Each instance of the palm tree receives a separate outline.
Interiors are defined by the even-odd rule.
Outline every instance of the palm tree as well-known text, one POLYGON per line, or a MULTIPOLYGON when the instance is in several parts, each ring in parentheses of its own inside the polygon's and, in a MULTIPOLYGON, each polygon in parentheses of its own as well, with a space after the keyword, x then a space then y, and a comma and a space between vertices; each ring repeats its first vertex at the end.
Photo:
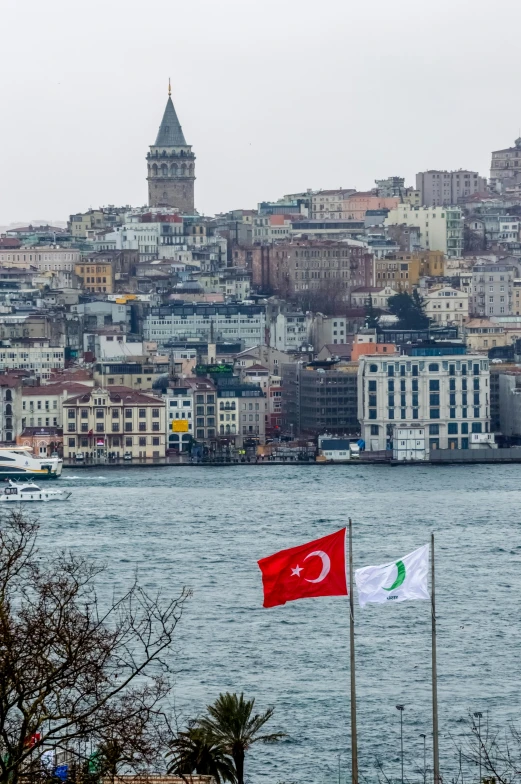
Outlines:
POLYGON ((220 695, 213 705, 207 707, 209 716, 199 720, 198 725, 215 739, 234 760, 236 779, 237 784, 244 784, 244 769, 245 755, 252 745, 257 742, 270 743, 278 742, 285 737, 285 733, 260 734, 260 730, 267 723, 274 713, 274 708, 269 708, 262 714, 253 714, 255 699, 245 700, 243 693, 239 695, 228 692, 220 695))
POLYGON ((179 732, 175 739, 170 743, 170 751, 167 756, 173 760, 167 771, 169 774, 186 775, 195 772, 200 775, 212 775, 218 784, 222 782, 236 782, 235 773, 232 760, 226 753, 221 743, 210 735, 203 728, 192 725, 185 731, 179 732))

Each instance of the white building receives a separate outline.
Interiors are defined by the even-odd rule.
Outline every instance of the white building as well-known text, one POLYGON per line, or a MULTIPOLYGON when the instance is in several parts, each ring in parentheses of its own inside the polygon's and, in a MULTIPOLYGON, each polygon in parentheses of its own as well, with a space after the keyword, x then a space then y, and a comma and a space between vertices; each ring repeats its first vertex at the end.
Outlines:
POLYGON ((351 305, 354 307, 367 307, 371 300, 374 309, 387 309, 389 298, 399 293, 389 285, 384 287, 360 287, 352 290, 351 295, 351 305))
POLYGON ((457 207, 414 207, 408 204, 400 204, 397 208, 390 210, 385 222, 385 226, 398 225, 417 226, 420 230, 420 242, 422 247, 428 250, 434 250, 441 251, 449 257, 460 257, 463 252, 464 224, 461 208, 457 207))
POLYGON ((426 315, 434 321, 440 324, 461 324, 468 319, 469 311, 469 294, 446 285, 440 288, 428 290, 423 296, 426 315))
POLYGON ((269 322, 269 345, 282 351, 299 350, 304 346, 309 345, 309 336, 311 324, 311 315, 300 312, 280 312, 269 322))
POLYGON ((7 371, 11 369, 21 369, 31 371, 43 380, 47 380, 50 376, 53 369, 64 369, 64 347, 50 346, 50 341, 43 339, 31 339, 30 342, 19 345, 4 346, 0 347, 0 371, 7 371))
POLYGON ((163 396, 166 406, 166 439, 167 449, 175 449, 179 451, 186 451, 191 441, 194 434, 193 430, 194 416, 194 391, 189 385, 173 388, 169 388, 163 396))
POLYGON ((80 262, 81 255, 80 251, 67 248, 60 248, 55 246, 43 247, 23 247, 19 249, 0 249, 0 267, 24 267, 22 268, 35 267, 39 272, 52 271, 74 271, 75 264, 80 262))
POLYGON ((490 411, 489 360, 480 355, 407 356, 397 354, 384 356, 360 356, 358 376, 358 416, 361 427, 361 435, 368 451, 386 450, 395 427, 421 426, 426 428, 429 449, 469 449, 471 434, 489 432, 490 411))
POLYGON ((326 316, 320 313, 315 313, 311 329, 312 342, 316 351, 320 351, 325 345, 340 344, 345 344, 347 336, 347 320, 345 316, 326 316))
POLYGON ((167 342, 181 340, 210 340, 212 336, 215 340, 232 342, 240 341, 247 347, 265 343, 266 320, 264 307, 255 305, 235 304, 215 304, 199 303, 191 305, 187 304, 166 306, 152 309, 144 321, 143 331, 144 339, 156 341, 160 344, 167 342))
POLYGON ((393 460, 400 461, 421 461, 426 460, 428 455, 426 441, 426 434, 424 426, 411 426, 405 427, 395 426, 393 433, 393 460))

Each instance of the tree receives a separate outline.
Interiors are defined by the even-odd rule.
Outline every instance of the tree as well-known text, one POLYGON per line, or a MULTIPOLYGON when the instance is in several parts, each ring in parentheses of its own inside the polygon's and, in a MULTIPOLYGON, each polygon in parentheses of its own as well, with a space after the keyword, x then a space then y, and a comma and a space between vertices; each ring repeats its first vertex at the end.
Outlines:
POLYGON ((319 288, 310 288, 298 292, 294 298, 296 304, 304 311, 318 312, 327 315, 343 315, 347 310, 347 304, 346 300, 347 292, 341 281, 330 279, 321 281, 319 288))
POLYGON ((374 306, 371 293, 365 311, 365 324, 366 328, 371 329, 377 329, 379 324, 380 317, 380 313, 374 306))
POLYGON ((430 320, 425 314, 424 309, 424 301, 416 288, 412 295, 407 292, 401 292, 389 298, 388 305, 390 312, 398 318, 398 328, 415 330, 420 329, 425 329, 429 326, 430 320))
POLYGON ((124 595, 105 604, 98 599, 95 583, 105 569, 71 553, 41 554, 37 548, 38 523, 15 510, 0 522, 0 783, 18 784, 20 778, 38 766, 44 752, 50 749, 62 750, 80 763, 87 758, 78 751, 88 743, 98 750, 105 769, 114 775, 119 764, 142 770, 159 758, 164 748, 166 724, 162 703, 170 690, 168 655, 172 648, 175 630, 189 593, 185 589, 175 599, 163 599, 160 593, 151 596, 141 588, 136 579, 124 595))
POLYGON ((461 752, 466 762, 470 763, 473 769, 479 768, 483 782, 494 782, 494 784, 511 784, 518 781, 521 768, 521 732, 514 724, 510 724, 505 731, 498 731, 491 729, 487 715, 482 724, 480 713, 469 716, 466 735, 464 736, 461 752), (476 721, 478 715, 480 719, 476 721))
POLYGON ((189 775, 195 772, 200 775, 212 775, 217 783, 236 781, 234 765, 231 758, 226 752, 222 743, 214 738, 208 731, 192 723, 186 731, 179 732, 175 738, 170 744, 170 751, 168 756, 172 758, 172 762, 168 769, 168 774, 189 775))
POLYGON ((242 692, 239 696, 228 692, 220 695, 213 705, 206 707, 209 715, 198 720, 198 726, 210 734, 233 759, 234 763, 237 784, 244 784, 244 773, 245 755, 252 745, 259 742, 268 743, 276 743, 285 737, 285 733, 259 734, 263 727, 273 716, 274 708, 269 708, 262 714, 253 713, 255 699, 245 700, 242 692))

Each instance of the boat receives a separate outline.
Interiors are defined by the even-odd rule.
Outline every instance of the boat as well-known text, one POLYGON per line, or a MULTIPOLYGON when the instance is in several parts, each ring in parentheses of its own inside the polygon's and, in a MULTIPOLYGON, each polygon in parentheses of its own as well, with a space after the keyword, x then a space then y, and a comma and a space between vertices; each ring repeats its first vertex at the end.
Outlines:
POLYGON ((63 466, 63 460, 58 457, 49 457, 41 458, 33 456, 31 447, 0 447, 0 479, 16 479, 20 478, 29 479, 56 479, 60 477, 63 466))
POLYGON ((43 489, 33 482, 19 482, 11 480, 5 480, 6 484, 5 487, 0 487, 0 502, 7 502, 16 503, 30 501, 64 501, 69 499, 71 492, 57 489, 43 489))

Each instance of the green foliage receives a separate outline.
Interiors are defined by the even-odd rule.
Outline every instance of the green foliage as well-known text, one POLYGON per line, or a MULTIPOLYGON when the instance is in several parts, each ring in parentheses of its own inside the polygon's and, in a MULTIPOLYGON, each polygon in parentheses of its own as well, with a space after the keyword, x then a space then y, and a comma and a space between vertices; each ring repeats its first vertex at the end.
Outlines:
POLYGON ((187 730, 179 733, 170 745, 170 751, 168 755, 172 760, 168 768, 168 774, 189 775, 195 772, 200 775, 212 775, 218 784, 222 782, 236 782, 235 771, 232 758, 226 752, 222 743, 216 739, 203 728, 191 724, 187 730))
POLYGON ((377 329, 379 324, 380 316, 380 312, 374 308, 372 297, 370 294, 368 304, 365 310, 365 327, 369 329, 377 329))
POLYGON ((242 694, 228 693, 221 694, 213 704, 207 707, 208 715, 198 721, 198 726, 209 734, 233 759, 237 784, 244 784, 244 765, 246 752, 257 742, 274 743, 280 741, 285 737, 285 733, 271 733, 265 734, 260 731, 273 716, 274 708, 269 708, 263 713, 259 714, 253 712, 256 699, 246 700, 242 694))
POLYGON ((390 312, 398 318, 398 329, 425 329, 429 326, 430 320, 425 314, 424 309, 424 301, 416 288, 412 295, 407 292, 401 292, 389 298, 388 304, 390 312))

